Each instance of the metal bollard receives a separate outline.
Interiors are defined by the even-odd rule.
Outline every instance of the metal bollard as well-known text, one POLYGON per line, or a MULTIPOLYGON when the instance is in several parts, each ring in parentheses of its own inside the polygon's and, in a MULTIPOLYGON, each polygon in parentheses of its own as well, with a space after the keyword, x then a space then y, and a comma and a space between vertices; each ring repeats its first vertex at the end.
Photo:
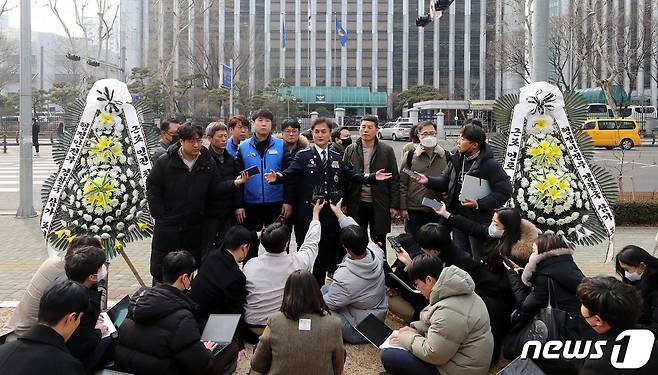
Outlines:
POLYGON ((5 133, 3 136, 3 153, 7 153, 7 137, 5 133))

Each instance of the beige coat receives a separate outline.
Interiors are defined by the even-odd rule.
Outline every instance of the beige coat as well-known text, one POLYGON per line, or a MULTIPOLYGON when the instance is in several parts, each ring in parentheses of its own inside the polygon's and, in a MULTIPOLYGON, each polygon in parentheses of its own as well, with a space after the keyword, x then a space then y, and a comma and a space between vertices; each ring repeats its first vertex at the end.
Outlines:
POLYGON ((311 319, 311 331, 299 329, 299 321, 288 320, 280 311, 269 317, 267 326, 259 341, 254 355, 251 361, 252 374, 285 375, 334 375, 343 373, 345 351, 342 338, 340 323, 338 319, 330 315, 323 316, 306 314, 302 315, 302 319, 311 319))
POLYGON ((20 336, 27 331, 33 326, 37 324, 38 311, 41 297, 46 290, 60 280, 65 280, 66 278, 64 267, 64 258, 57 256, 48 258, 44 261, 35 273, 27 287, 18 305, 6 326, 7 330, 13 330, 16 335, 20 336))
POLYGON ((429 304, 420 314, 420 320, 411 324, 418 332, 404 332, 400 334, 400 344, 420 359, 436 366, 442 375, 487 375, 493 351, 493 340, 487 308, 481 298, 474 292, 475 284, 471 277, 464 271, 455 266, 451 266, 444 269, 431 292, 429 304))
MULTIPOLYGON (((408 153, 404 153, 400 163, 400 210, 420 210, 428 212, 433 212, 430 208, 422 206, 421 202, 424 197, 441 200, 441 193, 433 190, 428 189, 423 185, 415 183, 411 180, 407 174, 402 172, 402 168, 407 168, 408 153)), ((441 146, 437 145, 434 149, 432 153, 425 152, 423 148, 419 146, 412 150, 414 154, 411 163, 411 170, 430 176, 440 176, 447 165, 446 151, 441 146)))

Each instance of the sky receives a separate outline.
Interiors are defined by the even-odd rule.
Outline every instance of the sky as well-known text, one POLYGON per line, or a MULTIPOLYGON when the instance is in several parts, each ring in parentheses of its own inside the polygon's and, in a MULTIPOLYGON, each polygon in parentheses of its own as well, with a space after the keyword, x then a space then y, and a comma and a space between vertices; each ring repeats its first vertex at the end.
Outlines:
MULTIPOLYGON (((32 30, 35 31, 55 33, 64 36, 66 35, 60 23, 49 8, 47 0, 31 0, 31 10, 32 30)), ((67 25, 74 36, 80 36, 79 28, 75 24, 74 8, 72 0, 57 0, 57 7, 67 25)), ((9 27, 16 28, 20 28, 20 10, 17 6, 21 0, 9 0, 15 7, 8 14, 9 27)), ((97 9, 96 1, 92 0, 86 0, 89 4, 85 9, 85 14, 94 15, 97 9)), ((79 1, 84 2, 85 0, 79 1)))

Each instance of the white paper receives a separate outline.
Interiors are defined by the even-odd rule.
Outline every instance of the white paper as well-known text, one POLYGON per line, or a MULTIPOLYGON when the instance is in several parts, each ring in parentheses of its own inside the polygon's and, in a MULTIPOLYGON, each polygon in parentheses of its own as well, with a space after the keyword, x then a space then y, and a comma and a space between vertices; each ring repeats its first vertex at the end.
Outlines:
POLYGON ((396 336, 397 336, 399 332, 398 330, 394 330, 391 334, 379 347, 381 349, 393 348, 407 350, 407 349, 397 344, 391 344, 390 341, 391 337, 396 336))
POLYGON ((110 318, 106 312, 104 312, 99 315, 103 317, 103 321, 98 323, 100 324, 98 325, 104 325, 107 329, 107 333, 101 337, 103 338, 107 337, 111 335, 115 332, 117 332, 117 330, 110 318))
POLYGON ((311 320, 309 319, 299 319, 299 325, 298 329, 301 331, 310 331, 311 329, 311 320))

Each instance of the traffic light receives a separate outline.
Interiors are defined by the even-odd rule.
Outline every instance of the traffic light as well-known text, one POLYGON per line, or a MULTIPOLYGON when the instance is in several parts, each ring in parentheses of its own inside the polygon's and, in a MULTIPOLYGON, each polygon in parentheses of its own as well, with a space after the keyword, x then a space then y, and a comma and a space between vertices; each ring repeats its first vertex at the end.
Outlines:
POLYGON ((434 21, 440 17, 442 12, 448 9, 455 0, 430 0, 429 8, 429 12, 424 15, 417 18, 416 21, 416 25, 419 27, 423 27, 434 21))
POLYGON ((95 67, 99 67, 100 65, 101 64, 97 61, 91 59, 87 59, 86 63, 91 66, 95 67))

